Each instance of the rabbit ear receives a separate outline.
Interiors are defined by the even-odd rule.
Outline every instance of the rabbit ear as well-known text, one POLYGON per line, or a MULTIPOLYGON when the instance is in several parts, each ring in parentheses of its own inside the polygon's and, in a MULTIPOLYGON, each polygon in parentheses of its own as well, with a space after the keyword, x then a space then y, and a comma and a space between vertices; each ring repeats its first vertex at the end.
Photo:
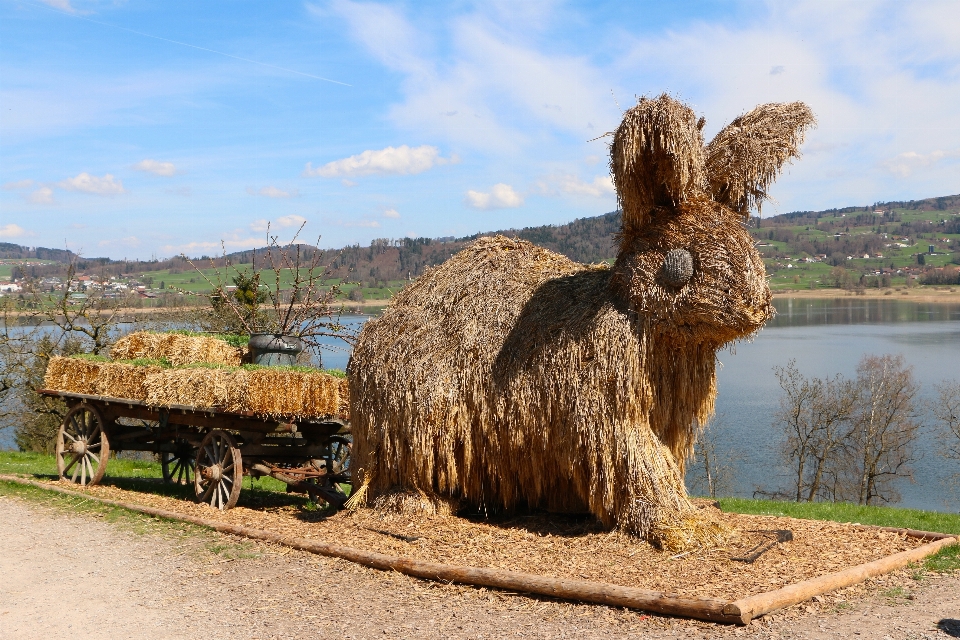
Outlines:
POLYGON ((626 112, 621 123, 615 131, 611 152, 611 172, 622 211, 624 228, 637 228, 649 222, 652 210, 656 207, 673 207, 685 201, 692 193, 706 191, 705 166, 701 125, 690 108, 664 93, 657 99, 641 98, 636 106, 626 112))
POLYGON ((800 155, 799 149, 807 129, 816 123, 813 113, 802 101, 786 104, 773 103, 761 105, 734 120, 714 137, 706 149, 706 170, 710 188, 714 200, 746 216, 753 207, 759 210, 767 195, 767 190, 777 177, 785 163, 800 155))

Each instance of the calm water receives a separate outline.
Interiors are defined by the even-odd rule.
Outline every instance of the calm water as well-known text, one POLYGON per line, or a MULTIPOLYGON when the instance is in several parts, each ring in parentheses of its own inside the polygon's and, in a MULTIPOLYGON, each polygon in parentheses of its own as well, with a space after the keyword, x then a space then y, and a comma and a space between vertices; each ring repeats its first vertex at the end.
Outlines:
MULTIPOLYGON (((739 459, 736 494, 750 496, 757 487, 775 488, 785 470, 778 467, 777 448, 780 432, 772 423, 781 392, 772 370, 794 358, 800 371, 806 376, 854 375, 857 363, 864 355, 901 354, 912 367, 926 397, 933 394, 933 385, 949 378, 960 379, 960 305, 930 305, 891 300, 870 300, 853 298, 831 300, 777 299, 778 316, 751 342, 738 344, 734 351, 720 352, 717 410, 724 417, 718 435, 719 452, 739 459)), ((960 496, 946 492, 948 478, 960 470, 960 463, 946 461, 936 454, 936 440, 927 431, 920 444, 921 459, 915 464, 915 483, 903 482, 899 488, 903 498, 901 506, 934 510, 960 510, 960 496)), ((345 369, 350 355, 344 342, 331 338, 322 356, 324 367, 345 369)), ((367 318, 354 316, 343 320, 358 329, 367 318)), ((0 448, 13 446, 10 434, 0 433, 0 448)))
MULTIPOLYGON (((828 376, 839 373, 852 378, 859 360, 865 355, 901 354, 911 366, 926 398, 934 395, 933 385, 947 379, 960 379, 960 305, 926 305, 890 300, 859 300, 854 299, 816 300, 792 299, 775 301, 779 316, 750 343, 736 345, 735 353, 723 352, 719 356, 723 365, 718 374, 717 412, 723 416, 718 445, 719 449, 743 461, 737 489, 738 494, 748 496, 758 487, 774 488, 783 469, 779 468, 776 450, 780 432, 771 422, 782 392, 773 373, 774 366, 785 366, 790 359, 795 359, 799 370, 806 376, 828 376)), ((936 454, 936 440, 929 431, 923 435, 919 449, 922 457, 915 465, 915 483, 901 482, 902 506, 935 510, 960 510, 960 496, 946 492, 948 478, 960 470, 960 464, 945 460, 936 454)))

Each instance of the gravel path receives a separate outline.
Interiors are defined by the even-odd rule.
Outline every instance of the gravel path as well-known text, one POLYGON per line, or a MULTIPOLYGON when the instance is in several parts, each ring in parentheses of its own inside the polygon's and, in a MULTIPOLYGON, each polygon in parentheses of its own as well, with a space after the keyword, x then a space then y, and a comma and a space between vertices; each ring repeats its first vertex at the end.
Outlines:
POLYGON ((453 585, 434 584, 308 554, 213 533, 176 537, 158 526, 156 532, 144 531, 20 499, 0 498, 0 639, 49 640, 56 637, 112 639, 283 638, 603 638, 703 638, 726 637, 827 639, 849 637, 887 639, 960 637, 960 577, 928 577, 906 590, 898 586, 893 595, 888 584, 904 584, 896 577, 850 592, 849 608, 814 604, 794 608, 745 628, 663 618, 605 607, 573 604, 453 585))

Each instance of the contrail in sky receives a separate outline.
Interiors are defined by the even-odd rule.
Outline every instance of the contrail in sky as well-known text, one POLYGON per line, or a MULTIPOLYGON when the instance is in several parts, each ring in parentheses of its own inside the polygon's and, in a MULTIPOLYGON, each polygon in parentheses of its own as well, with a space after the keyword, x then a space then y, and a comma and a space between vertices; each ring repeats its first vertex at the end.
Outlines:
POLYGON ((52 7, 19 0, 21 4, 25 4, 83 20, 100 25, 129 32, 144 37, 175 44, 223 56, 230 58, 276 69, 323 81, 350 87, 353 85, 291 69, 267 63, 241 57, 215 50, 150 34, 112 24, 99 21, 52 7))

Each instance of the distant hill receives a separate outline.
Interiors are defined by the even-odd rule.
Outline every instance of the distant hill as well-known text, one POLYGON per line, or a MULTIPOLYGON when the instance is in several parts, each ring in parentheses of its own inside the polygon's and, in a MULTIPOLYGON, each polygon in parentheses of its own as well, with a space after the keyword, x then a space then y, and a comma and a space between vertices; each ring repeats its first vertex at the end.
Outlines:
MULTIPOLYGON (((501 230, 460 238, 426 238, 376 239, 367 246, 353 245, 334 250, 322 250, 321 263, 329 266, 328 273, 332 276, 354 281, 363 281, 369 286, 416 277, 427 268, 441 263, 476 238, 500 234, 518 237, 565 255, 573 260, 586 263, 612 259, 616 253, 615 237, 620 225, 619 210, 604 215, 577 219, 567 224, 501 230)), ((149 261, 117 261, 106 258, 81 259, 70 251, 40 247, 31 248, 9 243, 0 243, 0 258, 49 260, 57 265, 23 267, 23 273, 31 277, 55 275, 64 270, 64 265, 76 259, 80 271, 96 270, 109 275, 140 274, 163 270, 174 274, 193 269, 179 257, 149 261)), ((844 225, 868 223, 880 210, 945 211, 960 209, 960 194, 919 200, 877 203, 870 205, 814 211, 797 211, 752 221, 751 226, 757 228, 815 225, 819 219, 858 214, 846 219, 844 225)), ((234 264, 249 264, 254 258, 263 265, 264 249, 234 252, 226 257, 234 264)), ((867 238, 857 238, 857 246, 831 246, 832 252, 874 253, 876 248, 866 245, 867 238)), ((811 247, 803 246, 810 253, 831 253, 819 246, 811 247)), ((318 249, 303 247, 309 256, 318 249)))

